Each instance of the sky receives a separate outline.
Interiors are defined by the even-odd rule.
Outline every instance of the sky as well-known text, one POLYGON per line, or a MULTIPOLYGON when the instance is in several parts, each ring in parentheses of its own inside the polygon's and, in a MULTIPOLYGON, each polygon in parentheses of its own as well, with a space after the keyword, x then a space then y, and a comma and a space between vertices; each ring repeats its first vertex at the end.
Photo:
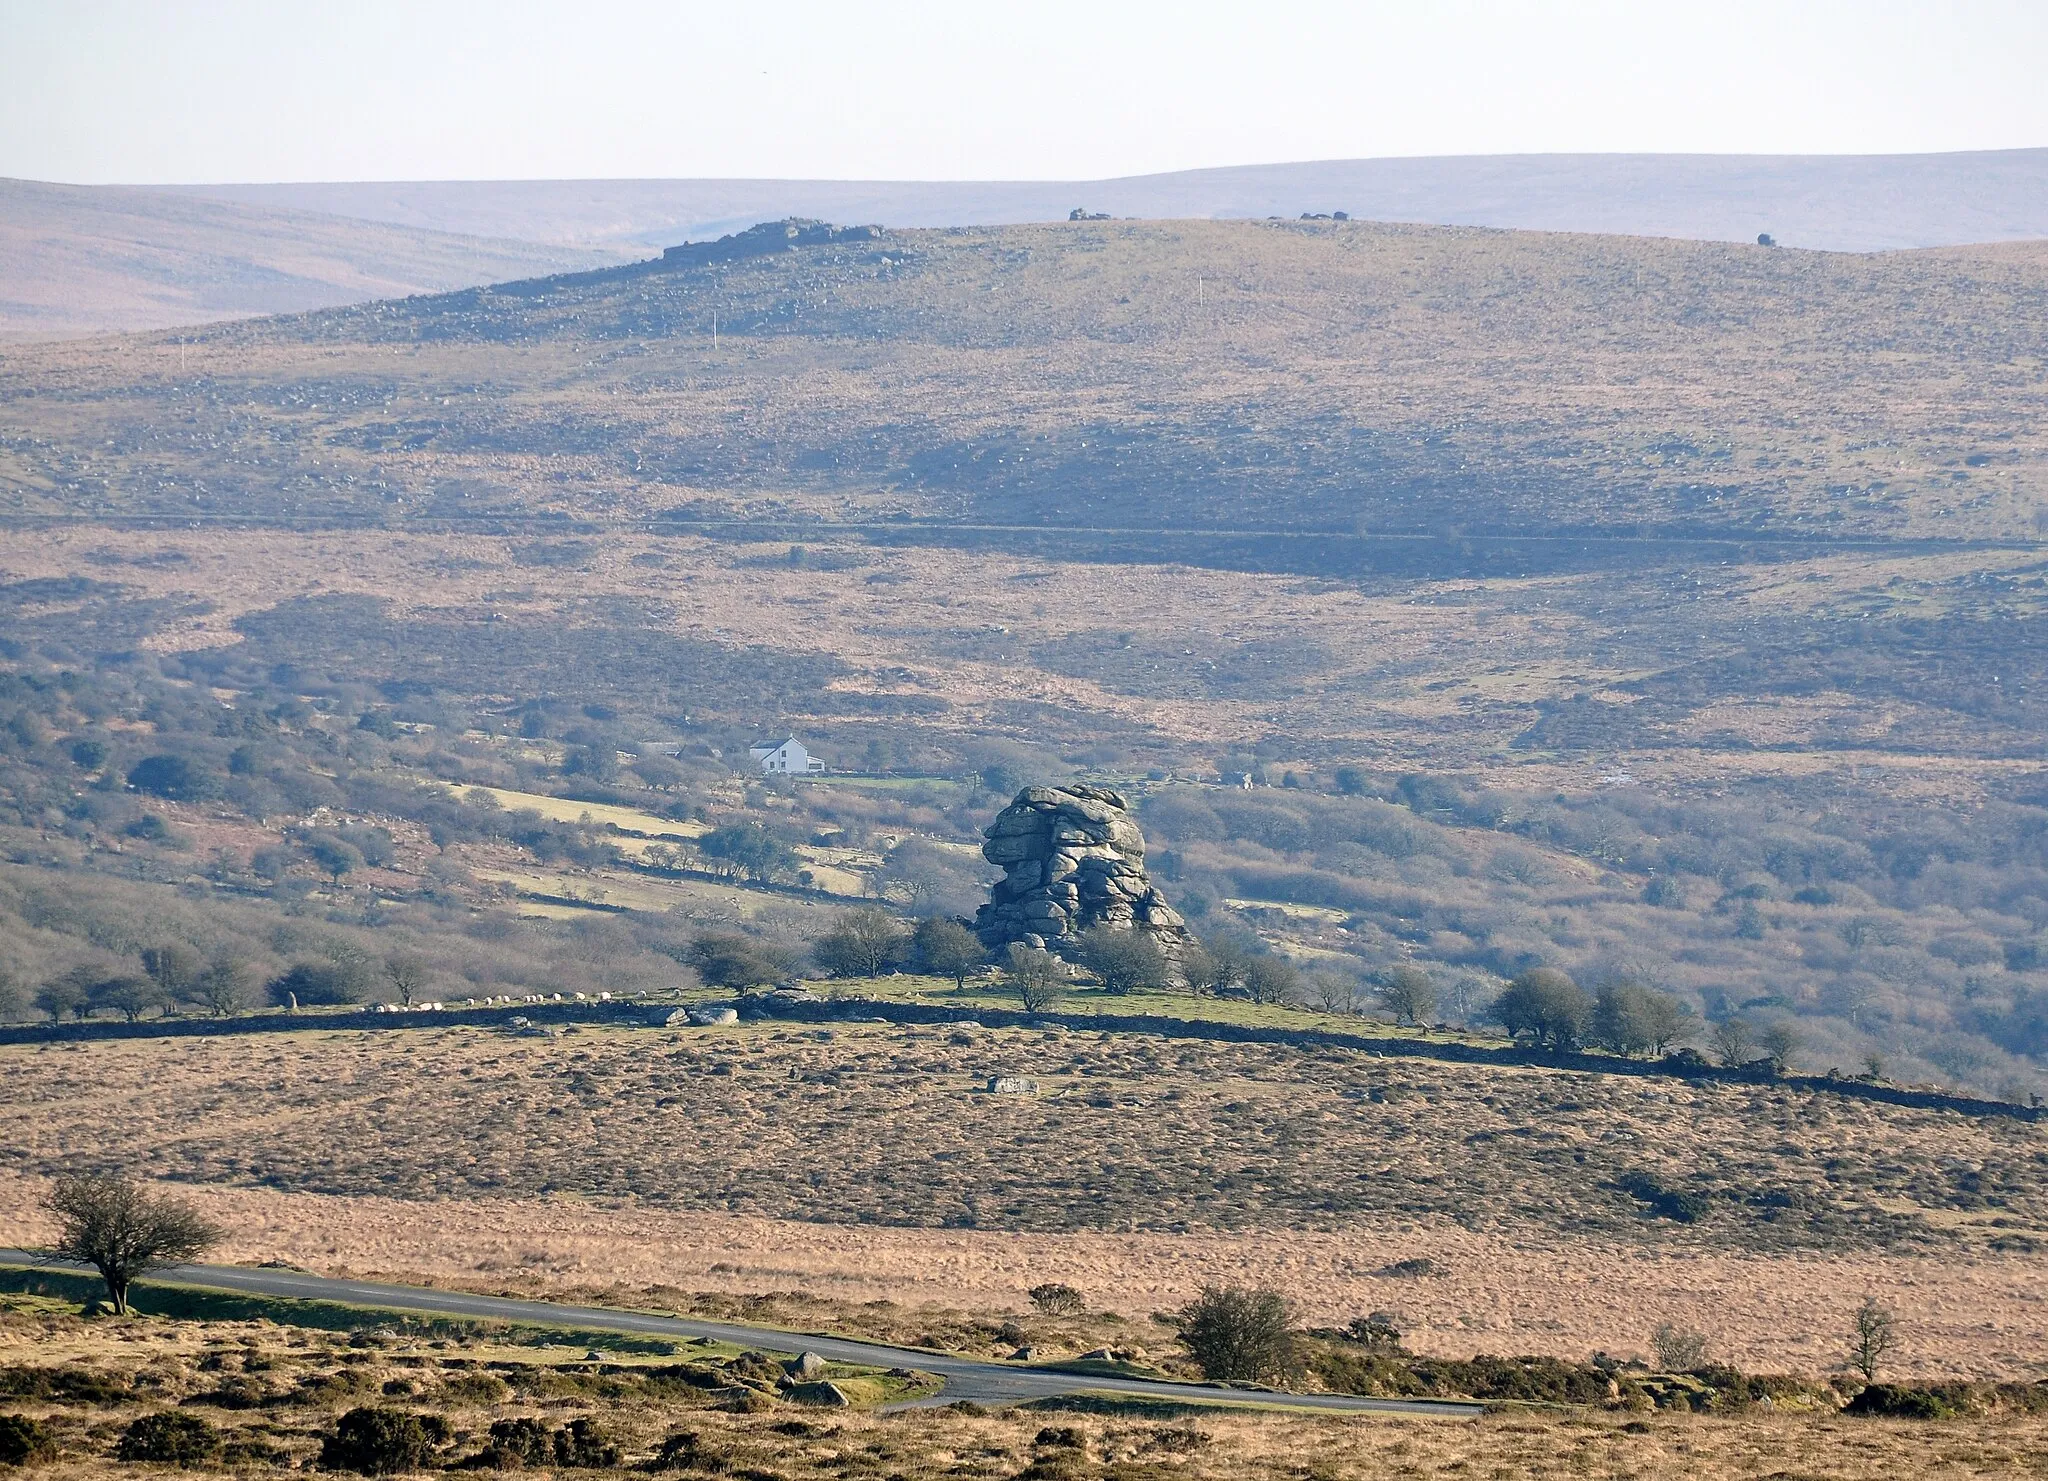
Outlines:
POLYGON ((574 178, 1089 179, 1208 166, 1359 157, 1542 152, 1881 153, 2048 146, 2048 0, 1521 0, 1257 0, 1225 4, 1042 0, 1021 4, 696 0, 346 0, 0 0, 0 176, 95 183, 574 178))

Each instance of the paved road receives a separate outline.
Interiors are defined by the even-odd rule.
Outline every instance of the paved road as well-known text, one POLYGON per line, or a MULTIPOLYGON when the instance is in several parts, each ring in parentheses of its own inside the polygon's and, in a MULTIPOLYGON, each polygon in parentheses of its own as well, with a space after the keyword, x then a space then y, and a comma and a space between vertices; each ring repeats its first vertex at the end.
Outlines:
MULTIPOLYGON (((932 1373, 946 1381, 942 1395, 922 1402, 936 1405, 961 1400, 1006 1404, 1081 1392, 1200 1402, 1251 1402, 1334 1412, 1392 1412, 1469 1418, 1483 1411, 1481 1404, 1455 1401, 1378 1399, 1337 1395, 1286 1395, 1226 1390, 1206 1385, 1053 1372, 1023 1365, 984 1362, 946 1354, 823 1335, 806 1334, 614 1309, 532 1301, 323 1277, 286 1270, 194 1265, 167 1268, 152 1279, 211 1289, 304 1300, 320 1300, 497 1321, 583 1327, 684 1339, 699 1338, 788 1354, 811 1350, 832 1361, 886 1368, 905 1367, 932 1373)), ((74 1269, 20 1250, 0 1249, 0 1263, 74 1269)))

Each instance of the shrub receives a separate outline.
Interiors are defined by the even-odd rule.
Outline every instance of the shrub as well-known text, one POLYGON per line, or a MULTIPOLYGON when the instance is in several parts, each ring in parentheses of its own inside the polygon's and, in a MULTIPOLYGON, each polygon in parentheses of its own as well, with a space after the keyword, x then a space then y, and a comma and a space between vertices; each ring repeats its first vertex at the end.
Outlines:
POLYGON ((211 795, 215 789, 212 778, 188 757, 175 754, 158 754, 141 759, 128 773, 127 780, 136 790, 179 801, 199 800, 211 795))
POLYGON ((221 1451, 221 1438, 215 1428, 200 1416, 183 1412, 171 1411, 146 1415, 134 1421, 123 1434, 116 1448, 116 1457, 122 1461, 179 1465, 183 1467, 203 1465, 215 1460, 221 1451))
POLYGON ((1648 1172, 1631 1172, 1618 1179, 1619 1187, 1648 1206, 1655 1215, 1682 1223, 1694 1223, 1710 1211, 1711 1203, 1705 1195, 1692 1190, 1669 1187, 1648 1172))
POLYGON ((1706 1360, 1707 1341, 1704 1335, 1694 1330, 1680 1327, 1666 1320, 1652 1333, 1651 1344, 1659 1368, 1666 1373, 1692 1372, 1700 1368, 1706 1360))
POLYGON ((1865 1387, 1845 1407, 1844 1412, 1855 1415, 1925 1420, 1949 1419, 1970 1412, 1972 1396, 1967 1385, 1947 1385, 1915 1387, 1873 1383, 1865 1387))
POLYGON ((1208 1379, 1257 1381, 1285 1376, 1296 1364, 1293 1312, 1284 1296, 1274 1289, 1206 1286, 1177 1316, 1181 1340, 1208 1379))
POLYGON ((486 1447, 477 1455, 462 1463, 464 1468, 508 1470, 548 1464, 552 1459, 553 1448, 548 1427, 539 1419, 523 1416, 492 1422, 486 1447))
POLYGON ((351 964, 317 961, 299 962, 268 984, 270 1001, 279 1006, 286 1006, 295 1000, 299 1006, 328 1006, 360 1003, 367 995, 368 987, 363 970, 351 964))
POLYGON ((53 1459, 56 1454, 56 1445, 46 1425, 30 1417, 12 1414, 0 1414, 0 1465, 29 1465, 53 1459))
POLYGON ((699 1433, 692 1430, 671 1431, 660 1443, 651 1464, 653 1471, 684 1470, 716 1471, 724 1469, 724 1455, 704 1451, 699 1433))
POLYGON ((1369 1350, 1394 1353, 1401 1353, 1403 1333, 1397 1317, 1391 1312, 1375 1311, 1365 1316, 1353 1319, 1346 1327, 1345 1334, 1352 1341, 1369 1350))
POLYGON ((754 939, 734 933, 708 932, 693 940, 688 952, 689 964, 695 968, 704 982, 712 986, 739 989, 782 981, 789 973, 785 964, 777 960, 754 939))
POLYGON ((1055 1282, 1046 1282, 1033 1287, 1028 1294, 1034 1306, 1045 1315, 1064 1316, 1079 1314, 1085 1309, 1085 1295, 1073 1286, 1055 1282))
POLYGON ((619 1466, 621 1451, 592 1419, 579 1417, 553 1435, 552 1446, 555 1464, 567 1468, 603 1469, 619 1466))
POLYGON ((366 1474, 385 1474, 425 1469, 437 1448, 448 1440, 448 1428, 440 1416, 416 1414, 388 1408, 358 1407, 341 1416, 334 1434, 323 1438, 320 1460, 322 1467, 357 1471, 366 1474))

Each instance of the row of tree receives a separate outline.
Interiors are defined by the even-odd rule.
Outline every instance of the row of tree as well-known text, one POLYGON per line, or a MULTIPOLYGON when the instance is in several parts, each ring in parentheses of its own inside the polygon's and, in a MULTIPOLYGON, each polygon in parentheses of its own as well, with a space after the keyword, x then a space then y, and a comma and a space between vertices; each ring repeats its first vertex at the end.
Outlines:
POLYGON ((1489 1016, 1516 1037, 1559 1052, 1591 1048, 1629 1056, 1660 1056, 1703 1036, 1720 1062, 1731 1067, 1764 1058, 1782 1070, 1801 1046, 1798 1032, 1782 1018, 1759 1025, 1737 1015, 1703 1026, 1691 1009, 1671 996, 1640 984, 1624 981, 1606 983, 1591 995, 1561 970, 1537 967, 1516 977, 1491 1008, 1489 1016))
POLYGON ((408 1004, 427 987, 429 973, 423 961, 401 953, 378 961, 363 953, 344 951, 330 957, 300 960, 267 980, 248 960, 231 954, 208 958, 186 943, 174 940, 143 949, 136 960, 141 970, 80 964, 38 986, 29 1001, 52 1021, 111 1012, 134 1023, 153 1013, 168 1016, 190 1007, 221 1018, 249 1010, 261 999, 280 1007, 354 1005, 384 993, 408 1004))

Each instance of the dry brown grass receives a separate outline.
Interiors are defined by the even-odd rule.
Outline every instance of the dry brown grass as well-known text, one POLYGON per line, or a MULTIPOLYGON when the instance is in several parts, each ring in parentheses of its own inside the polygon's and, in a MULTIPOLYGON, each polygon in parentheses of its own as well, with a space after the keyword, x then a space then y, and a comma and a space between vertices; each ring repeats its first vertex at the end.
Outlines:
POLYGON ((693 505, 760 513, 900 508, 1080 522, 1185 517, 1242 524, 1244 508, 1347 525, 1484 524, 1504 507, 1526 527, 1682 518, 1733 522, 1767 509, 1777 529, 2031 537, 2043 466, 2037 377, 2042 266, 2025 254, 1773 254, 1729 244, 1358 223, 1157 222, 894 233, 874 250, 795 253, 724 267, 219 330, 188 347, 138 339, 24 352, 0 381, 10 430, 29 432, 0 462, 26 507, 360 508, 413 513, 462 479, 491 501, 587 513, 693 505), (1132 480, 1121 462, 1157 466, 1161 478, 1132 480), (982 453, 1010 456, 1004 472, 975 467, 982 453))
MULTIPOLYGON (((5 1408, 49 1422, 64 1453, 32 1474, 56 1481, 134 1475, 110 1457, 114 1442, 129 1421, 166 1403, 237 1385, 292 1397, 262 1410, 225 1410, 206 1403, 184 1406, 238 1437, 281 1451, 285 1464, 309 1462, 341 1409, 377 1402, 445 1413, 472 1449, 491 1420, 531 1414, 553 1427, 588 1416, 622 1442, 627 1462, 647 1456, 668 1432, 693 1430, 707 1472, 759 1478, 1030 1478, 1034 1481, 1238 1481, 1242 1478, 1452 1477, 1507 1481, 1552 1477, 1636 1478, 1679 1475, 1711 1481, 1768 1476, 1850 1481, 2031 1476, 2048 1466, 2048 1423, 2030 1417, 1920 1424, 1763 1412, 1732 1416, 1506 1412, 1471 1421, 1379 1416, 1328 1418, 1226 1412, 1164 1418, 1014 1411, 976 1414, 949 1408, 888 1414, 807 1411, 780 1404, 756 1415, 718 1412, 700 1401, 630 1390, 604 1399, 554 1367, 562 1355, 416 1342, 365 1350, 344 1349, 329 1335, 263 1323, 147 1322, 86 1325, 18 1297, 0 1317, 0 1362, 41 1367, 63 1362, 144 1384, 146 1395, 102 1406, 13 1400, 5 1408), (495 1400, 451 1394, 443 1380, 474 1375, 478 1361, 496 1362, 514 1390, 495 1400), (384 1383, 404 1383, 412 1392, 383 1396, 384 1383), (303 1383, 316 1375, 329 1386, 317 1394, 303 1383)), ((202 1466, 193 1474, 249 1474, 202 1466)))
MULTIPOLYGON (((1039 1279, 1064 1280, 1134 1317, 1177 1304, 1206 1280, 1274 1280, 1293 1291, 1317 1320, 1397 1308, 1424 1349, 1438 1353, 1640 1351, 1661 1319, 1702 1326, 1721 1355, 1749 1369, 1818 1370, 1835 1361, 1846 1313, 1868 1292, 1898 1304, 1913 1336, 1903 1360, 1920 1372, 2028 1376, 2044 1347, 2035 1130, 1758 1088, 1708 1087, 1067 1035, 922 1032, 855 1027, 830 1040, 777 1029, 681 1037, 649 1031, 591 1032, 551 1042, 460 1032, 338 1033, 0 1050, 10 1089, 0 1134, 32 1171, 92 1162, 147 1167, 194 1185, 236 1233, 232 1257, 530 1289, 807 1290, 832 1300, 1013 1308, 1039 1279), (1787 1211, 1722 1198, 1690 1229, 1651 1218, 1612 1182, 1624 1168, 1654 1168, 1675 1185, 1792 1192, 1787 1211), (1032 1100, 976 1094, 975 1077, 996 1068, 1034 1072, 1049 1092, 1032 1100), (1974 1165, 1996 1206, 1969 1209, 1944 1178, 1974 1165), (1425 1254, 1449 1272, 1419 1281, 1374 1273, 1425 1254)), ((18 1182, 4 1238, 35 1237, 28 1184, 18 1182)))
POLYGON ((235 531, 156 533, 73 529, 44 532, 0 531, 0 571, 10 580, 88 574, 151 597, 209 604, 147 640, 162 652, 230 645, 236 619, 313 592, 387 597, 395 616, 559 623, 604 596, 658 602, 675 636, 829 657, 847 666, 834 688, 946 700, 946 714, 920 722, 963 737, 1016 730, 1018 706, 1053 706, 1074 731, 1149 736, 1198 754, 1279 734, 1312 751, 1372 756, 1379 767, 1458 770, 1510 788, 1579 790, 1617 766, 1651 787, 1750 777, 1843 781, 1882 768, 1887 793, 1968 803, 2031 762, 1997 759, 1998 727, 1968 725, 1892 694, 1749 695, 1722 703, 1650 745, 1573 759, 1509 748, 1543 702, 1612 685, 1700 655, 1700 623, 1729 631, 1880 599, 1905 617, 1971 616, 1983 602, 2048 606, 2048 593, 1972 595, 1976 576, 2029 567, 2025 552, 1887 558, 1836 556, 1716 573, 1709 594, 1676 604, 1613 574, 1427 583, 1379 593, 1289 576, 1173 567, 1071 565, 985 552, 906 548, 846 570, 788 566, 773 547, 622 534, 591 542, 589 561, 575 569, 516 565, 504 541, 476 536, 235 531), (1158 693, 1143 670, 1112 683, 1053 667, 1058 645, 1092 638, 1112 653, 1120 642, 1178 653, 1186 643, 1312 643, 1326 657, 1302 684, 1261 693, 1158 693), (1857 736, 1853 750, 1757 751, 1757 743, 1829 741, 1857 736), (905 578, 897 584, 870 584, 877 569, 905 578))

